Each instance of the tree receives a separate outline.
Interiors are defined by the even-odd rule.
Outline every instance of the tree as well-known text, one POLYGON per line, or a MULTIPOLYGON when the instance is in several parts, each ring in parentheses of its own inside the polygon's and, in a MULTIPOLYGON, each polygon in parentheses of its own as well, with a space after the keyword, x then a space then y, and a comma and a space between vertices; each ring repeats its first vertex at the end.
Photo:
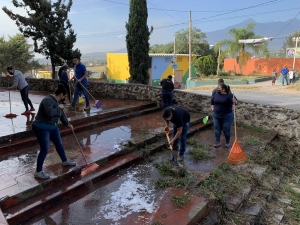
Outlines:
POLYGON ((9 40, 7 42, 4 37, 0 38, 0 71, 6 73, 6 68, 11 65, 15 68, 21 71, 26 72, 31 69, 34 65, 35 67, 36 68, 41 67, 37 61, 33 60, 34 56, 31 45, 27 43, 27 41, 25 37, 21 34, 18 34, 12 37, 9 36, 9 40))
MULTIPOLYGON (((201 30, 195 27, 193 27, 192 32, 192 54, 200 55, 205 56, 203 55, 208 55, 210 54, 215 55, 215 54, 210 48, 209 43, 205 40, 206 36, 201 30)), ((176 41, 175 46, 176 54, 189 54, 189 30, 187 29, 181 29, 175 33, 175 39, 176 41)), ((158 44, 151 46, 150 51, 152 53, 160 53, 173 54, 174 52, 174 44, 175 43, 171 42, 170 43, 158 45, 158 44)))
POLYGON ((254 23, 250 23, 252 24, 248 24, 245 28, 233 28, 228 31, 228 35, 229 34, 233 35, 233 40, 224 40, 220 41, 219 45, 222 46, 226 46, 225 52, 232 57, 236 57, 239 64, 240 70, 242 74, 243 63, 246 63, 250 55, 242 53, 248 50, 252 50, 255 54, 259 54, 260 53, 266 57, 267 58, 268 58, 270 54, 268 48, 268 44, 269 43, 265 42, 259 45, 254 46, 253 44, 247 44, 249 45, 237 43, 239 40, 246 39, 250 39, 261 38, 262 36, 256 36, 253 30, 256 25, 254 23), (241 57, 245 57, 241 60, 240 59, 241 57))
POLYGON ((69 0, 66 5, 64 0, 59 0, 53 3, 49 1, 24 0, 19 2, 17 0, 13 0, 12 2, 16 8, 23 8, 26 10, 28 17, 23 16, 14 13, 4 6, 2 9, 11 19, 15 21, 21 33, 26 37, 31 37, 34 42, 34 52, 39 53, 46 56, 47 59, 50 59, 52 67, 52 78, 55 79, 55 66, 62 64, 64 60, 70 60, 72 49, 76 40, 76 35, 75 35, 70 22, 67 18, 72 5, 72 0, 69 0))
POLYGON ((134 83, 149 84, 149 76, 148 72, 149 66, 149 39, 150 35, 153 30, 152 26, 150 32, 147 25, 148 12, 147 9, 147 4, 146 0, 130 0, 130 9, 128 23, 126 23, 126 27, 127 31, 126 40, 128 56, 130 76, 129 83, 134 83))
MULTIPOLYGON (((287 47, 288 48, 295 48, 295 46, 296 42, 292 39, 295 37, 300 37, 300 30, 299 30, 297 31, 296 31, 292 34, 290 36, 286 37, 285 42, 283 44, 282 48, 285 54, 286 54, 287 47)), ((300 47, 300 42, 298 39, 298 46, 296 47, 300 47)))
POLYGON ((216 58, 211 55, 207 55, 209 56, 203 56, 198 58, 195 63, 194 66, 196 70, 199 74, 207 76, 211 74, 211 75, 216 73, 217 64, 216 59, 216 58))

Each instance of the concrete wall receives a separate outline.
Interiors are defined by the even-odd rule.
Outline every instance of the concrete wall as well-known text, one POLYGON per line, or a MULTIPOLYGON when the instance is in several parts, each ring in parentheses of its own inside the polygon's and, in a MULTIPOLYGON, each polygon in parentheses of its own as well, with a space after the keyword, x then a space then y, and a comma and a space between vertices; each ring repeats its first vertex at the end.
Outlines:
MULTIPOLYGON (((239 102, 236 113, 237 117, 237 122, 247 125, 257 127, 261 127, 267 130, 272 130, 276 131, 280 134, 292 138, 300 138, 300 116, 299 111, 291 109, 281 108, 281 107, 258 104, 246 102, 239 102)), ((160 88, 146 85, 126 84, 98 83, 89 82, 89 92, 97 98, 106 97, 110 98, 125 99, 151 101, 155 102, 159 105, 161 104, 161 100, 160 96, 161 90, 160 88)), ((203 112, 206 114, 210 115, 210 97, 178 90, 174 90, 174 102, 178 105, 192 112, 203 112)), ((56 81, 45 79, 27 79, 28 82, 32 89, 42 91, 52 92, 53 93, 57 86, 58 81, 56 81)), ((0 78, 0 85, 7 87, 6 78, 0 78)))
MULTIPOLYGON (((280 70, 285 66, 286 66, 290 69, 292 68, 293 64, 293 58, 271 58, 267 59, 259 58, 253 58, 249 60, 248 60, 245 67, 243 69, 243 74, 246 75, 254 73, 267 74, 265 75, 272 75, 272 71, 276 68, 278 75, 280 74, 280 70)), ((229 59, 225 59, 224 62, 224 70, 227 71, 235 71, 236 73, 240 73, 239 65, 237 63, 235 58, 231 58, 229 59)), ((300 58, 295 59, 295 69, 296 71, 300 71, 300 58)))

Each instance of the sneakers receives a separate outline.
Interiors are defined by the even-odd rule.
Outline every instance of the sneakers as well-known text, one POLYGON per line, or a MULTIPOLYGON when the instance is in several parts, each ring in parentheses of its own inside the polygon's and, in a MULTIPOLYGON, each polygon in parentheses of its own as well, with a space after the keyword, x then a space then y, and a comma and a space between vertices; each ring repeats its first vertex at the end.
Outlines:
POLYGON ((42 171, 38 172, 35 172, 34 175, 35 178, 44 179, 49 179, 50 177, 50 176, 42 171))
POLYGON ((84 110, 90 110, 90 105, 89 105, 85 107, 84 110))
POLYGON ((184 160, 184 156, 178 156, 177 161, 183 161, 184 160))
POLYGON ((23 115, 30 115, 31 113, 31 111, 27 110, 29 111, 26 111, 20 114, 23 115))
POLYGON ((72 161, 68 159, 60 164, 63 166, 76 166, 76 162, 72 161))
POLYGON ((230 147, 230 143, 226 143, 225 146, 227 148, 229 148, 230 147))
POLYGON ((32 108, 28 111, 35 111, 35 108, 32 108))
POLYGON ((214 145, 214 148, 219 148, 220 146, 220 145, 217 141, 214 145))

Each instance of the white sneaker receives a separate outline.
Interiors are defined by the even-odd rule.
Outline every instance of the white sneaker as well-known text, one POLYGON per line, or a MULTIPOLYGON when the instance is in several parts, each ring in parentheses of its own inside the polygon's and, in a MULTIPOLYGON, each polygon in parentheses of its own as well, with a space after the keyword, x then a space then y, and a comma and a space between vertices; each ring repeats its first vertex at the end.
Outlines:
POLYGON ((50 176, 42 171, 38 172, 35 172, 34 175, 35 178, 44 179, 49 179, 50 177, 50 176))
POLYGON ((60 164, 63 166, 76 166, 76 162, 72 161, 68 159, 60 164))

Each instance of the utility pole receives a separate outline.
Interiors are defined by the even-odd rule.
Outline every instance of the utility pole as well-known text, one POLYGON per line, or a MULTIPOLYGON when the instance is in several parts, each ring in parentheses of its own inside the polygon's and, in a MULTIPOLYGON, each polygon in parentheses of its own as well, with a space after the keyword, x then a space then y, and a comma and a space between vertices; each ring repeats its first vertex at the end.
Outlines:
POLYGON ((293 41, 296 41, 296 44, 294 54, 293 66, 292 68, 294 71, 295 61, 295 60, 297 52, 297 44, 300 37, 295 37, 294 36, 293 41))
POLYGON ((191 58, 192 52, 192 21, 191 10, 190 12, 189 27, 189 78, 187 79, 191 80, 192 74, 191 66, 192 56, 191 58))
MULTIPOLYGON (((176 64, 177 59, 176 54, 176 37, 174 37, 174 51, 173 55, 174 53, 173 58, 173 64, 176 64)), ((173 67, 173 76, 172 81, 174 84, 175 78, 175 70, 173 67)))
POLYGON ((219 73, 220 59, 220 47, 222 46, 219 46, 218 56, 217 69, 217 77, 219 73))

